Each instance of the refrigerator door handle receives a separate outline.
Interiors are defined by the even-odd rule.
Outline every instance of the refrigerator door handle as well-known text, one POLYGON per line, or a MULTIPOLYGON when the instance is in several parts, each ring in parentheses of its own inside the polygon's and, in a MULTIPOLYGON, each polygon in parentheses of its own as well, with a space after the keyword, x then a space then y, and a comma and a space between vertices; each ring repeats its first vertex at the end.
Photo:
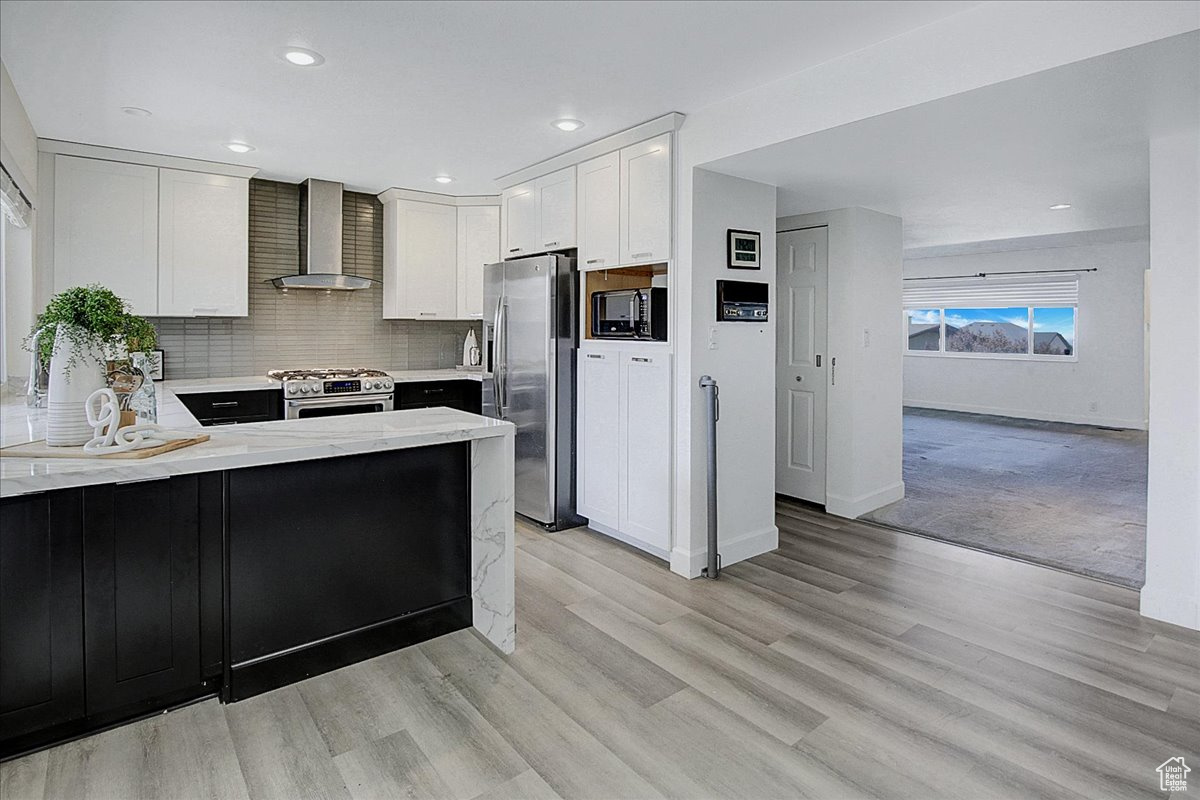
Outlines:
POLYGON ((492 378, 493 399, 498 419, 503 417, 503 408, 501 398, 502 363, 500 350, 502 338, 500 324, 503 295, 497 299, 496 307, 493 315, 492 330, 492 351, 490 355, 492 378))
POLYGON ((508 339, 507 322, 508 316, 506 298, 502 295, 498 302, 496 334, 499 363, 499 370, 496 375, 503 375, 503 381, 494 382, 498 390, 497 408, 501 418, 506 418, 509 398, 508 371, 508 339))

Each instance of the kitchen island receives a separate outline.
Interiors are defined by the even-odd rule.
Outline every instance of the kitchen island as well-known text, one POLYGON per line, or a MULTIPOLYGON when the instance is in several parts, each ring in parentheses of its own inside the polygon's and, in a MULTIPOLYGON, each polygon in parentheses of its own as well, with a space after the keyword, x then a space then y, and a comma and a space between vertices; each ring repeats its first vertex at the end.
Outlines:
MULTIPOLYGON (((0 756, 13 754, 216 693, 228 702, 462 627, 472 626, 503 653, 515 648, 513 524, 513 429, 511 424, 443 407, 205 428, 211 441, 144 460, 0 458, 0 669, 0 756)), ((43 411, 26 409, 20 397, 0 404, 0 439, 6 445, 39 437, 43 411)), ((180 431, 200 428, 169 388, 159 391, 160 423, 180 431)))

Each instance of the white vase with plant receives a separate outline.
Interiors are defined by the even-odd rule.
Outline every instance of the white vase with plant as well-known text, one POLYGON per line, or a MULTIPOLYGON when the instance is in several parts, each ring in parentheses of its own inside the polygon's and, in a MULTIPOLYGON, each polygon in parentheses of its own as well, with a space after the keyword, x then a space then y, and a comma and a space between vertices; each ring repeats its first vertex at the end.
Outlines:
POLYGON ((43 332, 35 343, 43 363, 49 363, 46 427, 46 443, 51 446, 80 446, 92 438, 93 431, 87 417, 85 402, 91 394, 107 385, 105 366, 110 354, 124 359, 129 351, 152 350, 156 343, 155 329, 143 318, 129 313, 128 304, 109 290, 97 285, 73 288, 54 296, 35 322, 27 347, 33 347, 35 332, 43 332))

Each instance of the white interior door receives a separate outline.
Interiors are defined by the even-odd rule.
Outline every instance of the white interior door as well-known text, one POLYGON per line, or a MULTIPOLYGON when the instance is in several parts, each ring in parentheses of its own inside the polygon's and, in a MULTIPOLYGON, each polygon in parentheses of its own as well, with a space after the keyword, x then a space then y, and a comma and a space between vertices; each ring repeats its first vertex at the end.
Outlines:
POLYGON ((778 234, 777 253, 778 288, 777 357, 777 400, 776 489, 778 493, 821 504, 826 502, 827 334, 828 228, 817 227, 778 234))

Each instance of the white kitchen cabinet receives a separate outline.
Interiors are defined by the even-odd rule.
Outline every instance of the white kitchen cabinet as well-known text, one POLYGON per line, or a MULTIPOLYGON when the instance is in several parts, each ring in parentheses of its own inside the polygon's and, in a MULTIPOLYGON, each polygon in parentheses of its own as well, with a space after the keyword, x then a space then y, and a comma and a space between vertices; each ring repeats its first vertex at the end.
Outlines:
POLYGON ((643 544, 652 552, 665 556, 669 550, 671 478, 670 463, 670 371, 668 354, 622 351, 620 361, 619 511, 618 531, 643 544))
POLYGON ((466 206, 457 208, 457 306, 459 318, 473 319, 482 317, 483 289, 483 274, 485 265, 499 261, 500 227, 500 208, 496 206, 466 206))
POLYGON ((613 152, 578 165, 577 179, 578 253, 579 268, 584 271, 610 268, 620 264, 620 164, 620 152, 613 152))
POLYGON ((453 319, 457 317, 458 303, 457 280, 457 209, 452 205, 404 200, 397 200, 384 204, 384 284, 383 317, 403 319, 453 319))
POLYGON ((592 522, 615 529, 619 526, 620 446, 620 371, 619 353, 615 351, 595 352, 581 350, 578 355, 577 435, 577 512, 592 522))
POLYGON ((537 244, 539 253, 576 247, 576 168, 571 166, 534 180, 536 196, 538 227, 537 244))
POLYGON ((161 316, 246 316, 248 312, 248 258, 249 180, 244 178, 169 169, 158 169, 158 291, 157 314, 161 316))
POLYGON ((513 258, 538 252, 537 244, 539 211, 537 205, 537 194, 533 183, 505 189, 501 196, 502 220, 501 252, 503 258, 513 258))
POLYGON ((577 509, 595 528, 663 558, 669 558, 671 477, 670 354, 651 348, 609 349, 580 349, 577 407, 577 509))
POLYGON ((158 217, 159 171, 157 167, 69 156, 56 156, 54 164, 53 258, 54 292, 95 283, 105 286, 130 303, 133 313, 154 316, 158 310, 158 217))
POLYGON ((646 141, 620 150, 620 261, 624 265, 667 261, 671 256, 672 170, 670 134, 664 134, 646 141))

